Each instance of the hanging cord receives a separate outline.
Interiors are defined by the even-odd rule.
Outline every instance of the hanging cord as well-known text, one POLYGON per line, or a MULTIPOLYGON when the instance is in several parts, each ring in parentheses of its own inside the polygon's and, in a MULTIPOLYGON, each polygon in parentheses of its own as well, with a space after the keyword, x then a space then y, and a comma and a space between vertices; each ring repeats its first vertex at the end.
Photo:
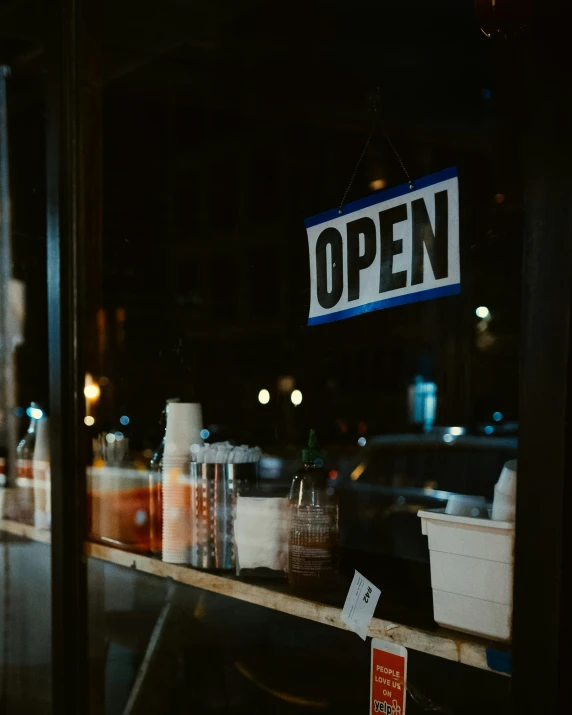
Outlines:
POLYGON ((352 185, 355 178, 360 165, 366 153, 376 128, 378 120, 377 112, 370 132, 362 151, 360 156, 356 164, 348 185, 343 195, 338 211, 339 215, 343 215, 343 208, 348 193, 352 185))
MULTIPOLYGON (((379 88, 372 99, 375 116, 371 130, 355 167, 348 185, 343 195, 338 211, 339 216, 343 214, 343 207, 345 203, 347 195, 353 184, 359 168, 368 149, 376 129, 379 122, 379 115, 377 109, 377 105, 379 102, 379 88)), ((390 147, 398 160, 407 180, 410 190, 414 190, 414 185, 400 155, 394 145, 385 128, 382 125, 382 132, 390 147)))
POLYGON ((408 172, 400 155, 396 149, 392 141, 384 127, 381 128, 387 141, 399 162, 408 182, 410 190, 414 190, 414 184, 408 172))

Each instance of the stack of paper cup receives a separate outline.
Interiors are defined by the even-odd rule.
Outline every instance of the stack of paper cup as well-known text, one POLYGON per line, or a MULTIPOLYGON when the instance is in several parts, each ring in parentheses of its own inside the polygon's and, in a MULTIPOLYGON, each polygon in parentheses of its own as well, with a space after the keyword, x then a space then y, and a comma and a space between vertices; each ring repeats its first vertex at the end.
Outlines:
POLYGON ((34 516, 34 522, 37 529, 49 529, 51 525, 51 486, 49 440, 49 423, 48 418, 44 416, 37 422, 36 431, 36 439, 33 458, 34 516))
POLYGON ((492 510, 492 519, 498 521, 515 521, 516 511, 517 464, 517 460, 510 460, 504 466, 498 481, 495 486, 492 510))
POLYGON ((190 464, 190 445, 201 441, 200 433, 202 429, 202 414, 201 405, 197 403, 167 403, 167 417, 164 454, 162 464, 162 502, 163 514, 162 537, 162 557, 164 561, 172 563, 187 563, 191 532, 191 508, 189 468, 190 464))
POLYGON ((163 471, 163 491, 162 556, 163 561, 171 563, 187 564, 188 560, 188 554, 190 542, 191 527, 190 492, 190 478, 188 474, 188 460, 187 465, 177 467, 170 465, 165 465, 163 471))
POLYGON ((168 403, 166 410, 167 417, 165 439, 165 456, 182 457, 190 458, 190 448, 192 443, 203 443, 200 434, 203 428, 202 421, 202 412, 200 403, 168 403))

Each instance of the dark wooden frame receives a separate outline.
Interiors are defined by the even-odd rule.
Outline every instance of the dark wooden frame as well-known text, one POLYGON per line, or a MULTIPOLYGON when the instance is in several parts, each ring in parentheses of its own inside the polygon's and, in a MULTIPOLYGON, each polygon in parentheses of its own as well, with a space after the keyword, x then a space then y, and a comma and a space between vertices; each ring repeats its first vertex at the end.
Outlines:
POLYGON ((522 58, 522 66, 526 99, 523 119, 526 123, 523 162, 525 185, 522 327, 520 370, 519 485, 518 485, 515 561, 513 642, 513 701, 515 714, 523 713, 538 703, 550 713, 568 712, 568 666, 570 662, 570 622, 569 605, 571 596, 569 536, 571 520, 567 512, 571 490, 571 449, 569 432, 572 406, 570 381, 571 351, 572 263, 572 181, 570 173, 572 154, 572 92, 569 81, 571 66, 568 34, 559 26, 563 18, 555 7, 546 11, 538 7, 535 24, 531 24, 522 58), (537 685, 546 678, 546 688, 537 685))

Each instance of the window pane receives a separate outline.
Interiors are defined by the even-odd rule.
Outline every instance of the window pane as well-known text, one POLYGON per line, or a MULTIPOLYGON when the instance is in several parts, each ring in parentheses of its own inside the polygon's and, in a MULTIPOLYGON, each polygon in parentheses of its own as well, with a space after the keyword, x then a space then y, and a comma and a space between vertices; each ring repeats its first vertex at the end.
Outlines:
POLYGON ((43 50, 43 2, 11 3, 0 8, 0 629, 0 697, 3 713, 44 713, 49 711, 51 699, 51 581, 50 536, 51 508, 50 479, 46 252, 45 101, 44 96, 45 62, 43 50))
MULTIPOLYGON (((169 3, 160 9, 124 0, 108 8, 103 51, 103 180, 102 271, 93 270, 90 279, 101 291, 99 354, 88 357, 87 371, 97 388, 86 432, 94 451, 89 470, 92 640, 106 712, 116 712, 155 682, 162 696, 212 712, 242 711, 251 697, 257 713, 318 707, 334 712, 363 707, 368 695, 344 681, 328 685, 327 672, 341 671, 349 635, 341 630, 340 611, 356 569, 383 591, 372 628, 391 621, 447 639, 455 653, 478 647, 475 633, 502 650, 510 637, 511 563, 506 564, 499 631, 479 615, 475 624, 453 623, 451 602, 441 613, 432 574, 430 546, 418 512, 458 508, 475 528, 495 528, 489 514, 503 466, 517 457, 522 211, 517 83, 481 30, 473 3, 295 2, 284 15, 270 2, 169 3), (331 223, 351 215, 353 200, 372 207, 373 255, 367 259, 365 230, 358 231, 354 270, 344 222, 340 258, 334 258, 333 238, 324 249, 327 295, 338 275, 349 301, 350 271, 365 282, 368 265, 375 265, 371 303, 393 296, 394 305, 308 325, 315 286, 309 273, 318 259, 303 220, 332 210, 331 223), (453 252, 439 253, 441 211, 447 211, 447 229, 457 221, 453 199, 416 198, 425 177, 454 168, 458 177, 460 291, 425 300, 403 300, 386 281, 402 279, 413 290, 417 277, 448 278, 453 252), (161 686, 161 667, 154 634, 177 656, 182 671, 204 673, 203 690, 190 675, 161 686), (216 631, 220 653, 211 666, 198 665, 193 653, 216 631), (279 647, 291 654, 289 666, 253 658, 279 647), (406 214, 383 229, 381 211, 401 207, 406 214), (204 625, 202 607, 215 611, 221 624, 204 625), (229 622, 242 616, 250 626, 232 631, 229 622), (317 664, 314 670, 295 666, 307 657, 317 664), (292 615, 307 605, 306 622, 292 615)), ((416 676, 421 694, 443 707, 473 708, 463 684, 444 695, 439 679, 454 683, 461 667, 436 659, 435 679, 416 676)), ((488 671, 485 658, 468 677, 483 683, 483 700, 493 713, 504 711, 507 685, 488 671)), ((410 672, 422 673, 429 655, 410 647, 410 672)), ((367 688, 367 656, 355 644, 355 667, 367 688)), ((453 595, 487 602, 482 592, 453 595)))

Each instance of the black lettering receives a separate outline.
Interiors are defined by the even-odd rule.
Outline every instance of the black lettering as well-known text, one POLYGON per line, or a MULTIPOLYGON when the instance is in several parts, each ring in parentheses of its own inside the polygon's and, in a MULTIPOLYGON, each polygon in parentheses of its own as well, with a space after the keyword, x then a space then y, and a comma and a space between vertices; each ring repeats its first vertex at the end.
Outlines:
POLYGON ((327 309, 334 307, 340 299, 343 291, 343 241, 340 233, 335 227, 330 227, 323 230, 317 239, 316 248, 317 297, 322 308, 327 309), (332 282, 331 291, 328 292, 327 280, 328 270, 328 261, 326 248, 329 244, 331 248, 331 270, 332 282))
POLYGON ((359 299, 360 293, 360 271, 368 267, 373 263, 376 252, 376 229, 374 221, 368 217, 364 217, 347 223, 347 260, 348 282, 348 300, 350 301, 359 299), (360 256, 360 235, 364 235, 364 253, 360 256))
POLYGON ((427 251, 435 279, 440 279, 448 277, 448 192, 445 190, 435 193, 435 234, 433 232, 424 199, 417 199, 412 202, 412 275, 411 284, 415 285, 423 283, 424 279, 423 267, 424 263, 424 245, 427 251))
POLYGON ((397 273, 393 273, 393 257, 403 252, 403 240, 393 240, 393 230, 394 224, 407 220, 407 204, 402 204, 379 213, 380 229, 380 245, 381 249, 380 262, 380 293, 405 287, 407 283, 407 271, 402 271, 397 273))

